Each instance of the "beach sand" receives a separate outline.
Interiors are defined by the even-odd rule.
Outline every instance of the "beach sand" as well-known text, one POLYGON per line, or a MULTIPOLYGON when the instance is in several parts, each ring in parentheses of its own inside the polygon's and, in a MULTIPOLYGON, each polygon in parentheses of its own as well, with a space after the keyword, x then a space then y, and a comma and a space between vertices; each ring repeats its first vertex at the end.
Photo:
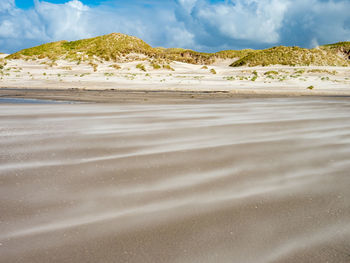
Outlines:
POLYGON ((99 64, 96 73, 90 65, 58 61, 52 67, 47 60, 34 61, 10 60, 2 70, 0 88, 0 260, 5 263, 78 262, 166 262, 170 263, 239 262, 243 263, 302 262, 316 263, 325 262, 350 263, 350 117, 350 90, 349 69, 337 67, 285 67, 229 68, 230 61, 220 61, 204 70, 202 65, 191 65, 175 62, 170 64, 174 70, 153 70, 147 61, 120 64, 121 70, 112 69, 109 63, 99 64), (147 71, 136 69, 137 63, 144 63, 147 71), (55 104, 49 100, 61 101, 65 104, 55 104), (27 98, 40 99, 50 101, 32 101, 27 98), (209 73, 214 68, 217 74, 209 73))
POLYGON ((163 69, 155 70, 148 61, 137 61, 118 64, 122 69, 110 67, 115 63, 99 63, 96 72, 90 64, 62 61, 51 62, 45 59, 33 61, 15 60, 8 60, 1 74, 0 88, 57 89, 102 90, 131 91, 145 91, 210 92, 222 92, 236 94, 258 95, 256 94, 272 95, 350 95, 350 69, 346 67, 292 67, 282 66, 260 67, 246 67, 234 68, 228 66, 233 60, 223 60, 209 66, 188 64, 177 62, 170 63, 172 70, 163 69), (139 70, 136 65, 142 63, 146 71, 139 70), (216 74, 211 73, 212 68, 216 74))
POLYGON ((0 240, 1 262, 7 263, 24 262, 151 262, 240 262, 244 263, 291 262, 328 262, 347 263, 350 259, 350 176, 350 120, 349 116, 350 104, 348 98, 285 97, 281 98, 231 98, 203 100, 192 103, 159 103, 154 100, 150 104, 129 103, 27 104, 0 104, 0 219, 0 240))

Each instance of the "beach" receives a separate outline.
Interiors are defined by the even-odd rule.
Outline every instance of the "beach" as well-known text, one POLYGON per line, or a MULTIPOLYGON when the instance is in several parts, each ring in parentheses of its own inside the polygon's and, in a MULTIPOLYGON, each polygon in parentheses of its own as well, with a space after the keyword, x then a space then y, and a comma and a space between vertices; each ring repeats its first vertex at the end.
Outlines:
POLYGON ((350 263, 350 39, 349 0, 284 1, 152 0, 131 1, 103 0, 99 1, 79 0, 0 0, 0 263, 350 263))
POLYGON ((64 90, 96 90, 127 91, 161 91, 172 92, 217 93, 221 92, 238 95, 309 96, 333 96, 350 96, 350 72, 349 67, 311 66, 293 66, 243 67, 229 67, 233 59, 217 60, 213 65, 194 65, 174 61, 170 63, 168 68, 154 69, 148 60, 128 62, 115 64, 114 62, 96 62, 93 67, 85 62, 78 63, 65 60, 58 60, 54 62, 47 59, 27 60, 6 60, 6 65, 1 72, 0 88, 64 90))
POLYGON ((230 97, 225 93, 172 93, 176 99, 171 99, 169 93, 100 91, 62 90, 11 90, 1 90, 1 98, 15 98, 22 104, 14 104, 9 100, 0 102, 0 188, 0 240, 1 262, 252 262, 330 262, 345 263, 350 261, 350 194, 349 190, 350 150, 350 100, 346 97, 244 97, 230 97), (24 98, 59 99, 58 105, 47 101, 36 105, 24 98))

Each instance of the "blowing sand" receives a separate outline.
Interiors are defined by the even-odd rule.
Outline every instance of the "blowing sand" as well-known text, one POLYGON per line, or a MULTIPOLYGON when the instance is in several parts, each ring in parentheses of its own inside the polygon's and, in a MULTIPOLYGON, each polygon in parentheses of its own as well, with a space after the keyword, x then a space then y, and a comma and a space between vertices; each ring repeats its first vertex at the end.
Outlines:
POLYGON ((281 263, 307 262, 312 263, 328 262, 347 263, 350 259, 350 158, 350 101, 346 98, 268 98, 232 99, 228 102, 214 100, 196 104, 102 104, 0 105, 0 243, 1 263, 77 262, 186 263, 202 262, 281 263))
POLYGON ((104 90, 131 91, 150 91, 223 92, 236 94, 295 95, 350 95, 350 69, 345 67, 290 67, 284 66, 262 67, 247 67, 233 68, 228 66, 233 60, 223 60, 209 66, 188 64, 177 62, 172 62, 169 69, 155 69, 146 61, 139 61, 117 64, 122 68, 116 69, 112 67, 114 63, 99 63, 95 71, 91 65, 82 63, 78 65, 76 62, 59 61, 53 62, 44 59, 35 61, 13 60, 8 60, 7 64, 1 72, 0 88, 7 88, 54 89, 104 90), (136 67, 140 63, 144 65, 146 72, 136 67))

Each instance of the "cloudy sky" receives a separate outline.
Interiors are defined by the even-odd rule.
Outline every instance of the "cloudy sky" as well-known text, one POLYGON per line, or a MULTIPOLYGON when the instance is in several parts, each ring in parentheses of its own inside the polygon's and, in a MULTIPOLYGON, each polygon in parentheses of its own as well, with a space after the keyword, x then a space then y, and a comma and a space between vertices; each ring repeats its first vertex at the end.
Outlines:
POLYGON ((153 46, 192 48, 196 50, 212 52, 224 49, 265 48, 278 45, 312 47, 322 44, 344 41, 350 41, 350 0, 96 0, 0 0, 0 52, 10 53, 25 48, 52 41, 81 39, 116 32, 137 36, 153 46))

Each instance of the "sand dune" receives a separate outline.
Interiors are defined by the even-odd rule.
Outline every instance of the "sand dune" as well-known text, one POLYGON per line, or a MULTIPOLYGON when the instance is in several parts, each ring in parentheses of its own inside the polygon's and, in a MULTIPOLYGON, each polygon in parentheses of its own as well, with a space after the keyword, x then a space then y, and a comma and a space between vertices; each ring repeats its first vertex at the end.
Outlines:
POLYGON ((221 60, 210 66, 188 64, 177 62, 169 63, 172 69, 154 69, 148 61, 137 61, 118 64, 122 68, 118 70, 112 67, 113 63, 104 62, 98 64, 96 72, 91 65, 82 63, 77 66, 77 62, 58 61, 54 62, 43 59, 38 61, 9 60, 2 71, 0 87, 5 88, 80 89, 105 90, 109 89, 120 90, 156 90, 179 91, 227 91, 232 93, 249 94, 269 94, 344 95, 350 95, 350 70, 346 67, 290 67, 284 66, 262 67, 247 67, 233 68, 228 66, 233 60, 221 60), (146 72, 135 67, 140 63, 144 65, 146 72))

